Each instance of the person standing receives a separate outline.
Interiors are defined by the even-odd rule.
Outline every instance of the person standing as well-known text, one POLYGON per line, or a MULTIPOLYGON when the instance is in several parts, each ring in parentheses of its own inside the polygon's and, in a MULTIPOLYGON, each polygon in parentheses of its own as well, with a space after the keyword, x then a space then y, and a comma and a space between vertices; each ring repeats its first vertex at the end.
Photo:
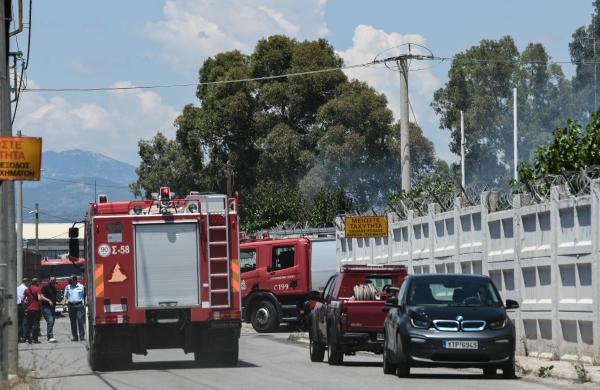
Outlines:
POLYGON ((68 303, 68 309, 71 326, 72 337, 72 341, 85 341, 85 330, 84 326, 85 310, 84 306, 85 292, 84 286, 79 283, 76 275, 71 275, 70 282, 65 288, 62 304, 68 303))
POLYGON ((25 327, 26 331, 24 336, 29 344, 34 343, 40 343, 38 339, 39 331, 40 305, 39 301, 41 293, 37 278, 32 278, 30 286, 25 290, 24 297, 24 301, 26 313, 25 322, 25 327))
POLYGON ((40 297, 41 305, 41 313, 45 320, 47 324, 47 336, 48 342, 53 343, 58 342, 53 336, 53 328, 55 320, 55 310, 57 298, 56 279, 53 275, 49 279, 48 283, 41 288, 41 293, 40 297))
POLYGON ((21 284, 17 288, 17 300, 18 322, 18 336, 19 342, 25 342, 25 307, 23 302, 24 298, 25 292, 28 286, 29 280, 28 278, 23 278, 21 284))

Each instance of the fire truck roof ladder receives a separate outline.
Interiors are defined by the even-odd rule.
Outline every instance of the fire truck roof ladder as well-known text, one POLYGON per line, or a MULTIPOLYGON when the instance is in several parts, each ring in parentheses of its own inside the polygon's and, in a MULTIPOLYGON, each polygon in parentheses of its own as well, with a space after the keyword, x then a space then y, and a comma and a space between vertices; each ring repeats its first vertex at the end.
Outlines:
POLYGON ((208 238, 207 236, 209 268, 209 288, 210 304, 211 308, 228 308, 231 302, 230 289, 229 239, 227 198, 222 195, 206 195, 205 210, 202 211, 206 215, 208 238))

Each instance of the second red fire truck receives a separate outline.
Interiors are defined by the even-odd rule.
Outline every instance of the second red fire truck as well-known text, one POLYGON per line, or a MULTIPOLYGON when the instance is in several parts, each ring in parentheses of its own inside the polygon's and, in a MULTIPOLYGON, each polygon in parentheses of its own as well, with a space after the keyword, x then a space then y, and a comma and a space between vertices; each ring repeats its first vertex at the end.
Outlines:
MULTIPOLYGON (((119 202, 108 202, 105 196, 99 196, 99 202, 92 204, 85 225, 85 240, 89 329, 89 359, 92 369, 121 368, 131 363, 132 354, 146 354, 149 349, 181 348, 187 353, 193 353, 197 364, 237 366, 241 310, 239 264, 239 233, 238 200, 224 195, 192 193, 183 199, 172 199, 168 187, 162 187, 157 200, 139 200, 119 202)), ((77 229, 71 229, 71 256, 77 257, 77 229)))

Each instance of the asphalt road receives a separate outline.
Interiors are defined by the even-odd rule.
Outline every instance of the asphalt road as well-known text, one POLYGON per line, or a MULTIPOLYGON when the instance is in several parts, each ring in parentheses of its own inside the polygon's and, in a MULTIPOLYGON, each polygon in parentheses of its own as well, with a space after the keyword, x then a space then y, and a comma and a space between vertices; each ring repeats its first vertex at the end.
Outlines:
POLYGON ((580 388, 580 385, 571 385, 554 381, 538 382, 522 379, 507 381, 500 377, 493 379, 483 378, 479 370, 425 369, 414 369, 410 378, 401 378, 382 374, 381 356, 367 354, 346 357, 344 366, 332 367, 325 363, 310 363, 307 345, 288 340, 290 333, 257 334, 249 327, 244 325, 240 345, 240 361, 237 368, 195 368, 192 354, 186 355, 181 350, 164 350, 152 351, 146 356, 135 355, 132 370, 111 372, 92 372, 87 363, 85 343, 69 341, 68 318, 59 318, 55 328, 55 335, 60 343, 54 344, 20 345, 20 366, 27 368, 41 389, 78 389, 82 390, 111 389, 277 389, 291 390, 298 389, 356 389, 411 388, 470 389, 497 389, 509 387, 513 389, 546 389, 550 387, 567 387, 580 388))

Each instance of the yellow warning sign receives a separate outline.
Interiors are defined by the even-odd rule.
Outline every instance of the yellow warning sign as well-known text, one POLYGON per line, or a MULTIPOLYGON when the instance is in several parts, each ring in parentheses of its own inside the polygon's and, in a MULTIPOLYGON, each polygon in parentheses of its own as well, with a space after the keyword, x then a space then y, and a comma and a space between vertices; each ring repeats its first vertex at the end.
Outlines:
POLYGON ((40 181, 42 139, 37 137, 10 137, 4 136, 0 138, 0 180, 17 180, 40 181))
POLYGON ((358 238, 381 237, 386 237, 388 234, 388 226, 387 217, 383 216, 355 216, 351 217, 344 217, 345 229, 345 234, 347 238, 358 238))

